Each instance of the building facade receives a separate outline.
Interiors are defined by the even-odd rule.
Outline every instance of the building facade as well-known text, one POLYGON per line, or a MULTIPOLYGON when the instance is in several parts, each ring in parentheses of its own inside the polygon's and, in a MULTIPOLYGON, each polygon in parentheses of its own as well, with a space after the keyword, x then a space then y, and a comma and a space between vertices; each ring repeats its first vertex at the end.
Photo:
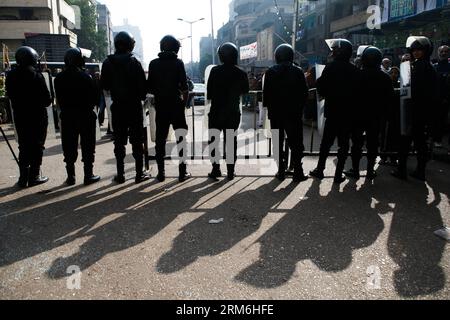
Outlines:
POLYGON ((129 24, 128 19, 125 19, 123 25, 121 26, 114 26, 113 29, 114 35, 122 31, 125 31, 131 33, 134 37, 136 42, 134 52, 135 55, 145 66, 146 64, 144 60, 143 39, 142 37, 140 28, 138 26, 134 26, 129 24))
POLYGON ((106 31, 108 46, 108 51, 107 49, 108 54, 110 54, 114 52, 114 37, 113 26, 110 12, 107 6, 102 4, 97 4, 98 21, 97 22, 98 29, 102 29, 106 31))
POLYGON ((19 46, 27 44, 34 43, 37 38, 43 39, 43 45, 37 49, 40 54, 46 52, 47 61, 61 61, 61 55, 70 47, 75 47, 77 44, 77 36, 73 31, 75 27, 75 14, 74 9, 62 0, 35 0, 31 1, 23 0, 2 0, 0 3, 0 42, 8 46, 12 56, 19 46))

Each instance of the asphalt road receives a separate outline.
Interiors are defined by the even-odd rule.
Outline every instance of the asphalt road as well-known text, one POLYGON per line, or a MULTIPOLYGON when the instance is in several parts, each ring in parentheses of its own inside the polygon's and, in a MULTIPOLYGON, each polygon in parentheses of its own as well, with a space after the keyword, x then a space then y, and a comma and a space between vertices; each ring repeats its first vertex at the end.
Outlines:
MULTIPOLYGON (((208 162, 197 161, 189 166, 194 178, 180 185, 176 179, 176 163, 168 163, 168 180, 161 184, 153 180, 141 185, 134 185, 132 157, 127 158, 127 182, 123 186, 112 183, 115 167, 112 142, 106 137, 98 143, 95 171, 104 178, 98 185, 64 187, 65 173, 59 140, 48 141, 42 171, 52 179, 47 185, 24 190, 15 188, 18 173, 5 142, 0 143, 0 299, 298 299, 450 299, 450 251, 447 243, 432 233, 444 225, 450 225, 450 164, 433 160, 429 167, 429 180, 426 184, 412 180, 405 182, 395 180, 389 176, 390 167, 379 167, 379 179, 372 183, 363 180, 346 182, 339 189, 332 186, 334 159, 330 159, 326 173, 330 177, 321 182, 311 179, 299 185, 292 184, 289 179, 282 183, 272 178, 276 170, 272 160, 240 161, 237 167, 238 177, 233 181, 214 182, 205 178, 210 169, 208 162), (70 275, 71 270, 80 270, 81 274, 70 275), (209 221, 221 219, 221 223, 213 224, 209 221)), ((317 158, 305 158, 305 171, 313 170, 317 158)), ((82 165, 77 164, 78 181, 82 183, 82 165)))

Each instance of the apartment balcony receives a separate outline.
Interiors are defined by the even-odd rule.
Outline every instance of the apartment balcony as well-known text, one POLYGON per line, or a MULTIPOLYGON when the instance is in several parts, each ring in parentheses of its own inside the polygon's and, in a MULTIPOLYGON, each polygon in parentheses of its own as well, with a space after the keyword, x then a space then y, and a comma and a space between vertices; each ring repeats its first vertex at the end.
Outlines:
POLYGON ((353 27, 363 24, 366 24, 367 21, 371 15, 372 14, 365 12, 367 11, 362 11, 335 21, 331 22, 330 28, 330 32, 334 32, 347 29, 353 27))
POLYGON ((25 33, 36 33, 51 34, 55 33, 53 29, 53 23, 48 20, 0 20, 0 39, 12 40, 15 39, 25 39, 25 33))
POLYGON ((1 6, 4 7, 12 7, 16 8, 20 7, 27 8, 46 8, 50 9, 52 8, 51 4, 51 0, 2 0, 1 2, 1 6))

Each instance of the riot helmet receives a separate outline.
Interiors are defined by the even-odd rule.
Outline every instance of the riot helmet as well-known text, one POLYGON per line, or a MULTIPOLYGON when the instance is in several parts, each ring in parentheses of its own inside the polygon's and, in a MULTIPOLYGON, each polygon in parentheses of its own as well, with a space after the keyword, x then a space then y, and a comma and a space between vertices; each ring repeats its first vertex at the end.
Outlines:
POLYGON ((353 46, 351 42, 349 40, 345 39, 327 39, 329 40, 325 40, 328 46, 332 52, 332 56, 335 60, 344 61, 349 61, 353 53, 353 46))
POLYGON ((38 63, 39 57, 37 52, 32 48, 27 46, 23 46, 23 47, 18 48, 15 54, 16 63, 20 66, 23 67, 30 67, 28 66, 36 67, 38 63))
POLYGON ((363 68, 379 68, 381 65, 383 57, 381 50, 376 47, 372 46, 368 46, 363 52, 361 58, 361 60, 363 68))
POLYGON ((84 59, 83 54, 80 48, 71 48, 67 50, 65 55, 64 60, 66 67, 70 67, 83 68, 85 64, 85 60, 84 59))
POLYGON ((410 36, 407 40, 406 47, 410 52, 411 53, 412 53, 417 50, 422 51, 423 51, 425 58, 429 59, 431 56, 433 52, 433 45, 429 38, 422 36, 410 36))
POLYGON ((276 63, 279 64, 289 63, 293 63, 294 59, 294 51, 291 45, 286 44, 282 44, 277 47, 275 51, 275 55, 276 63))
POLYGON ((135 40, 132 34, 128 33, 129 32, 122 31, 117 34, 114 39, 114 43, 115 47, 117 53, 130 53, 134 50, 135 44, 135 40))
POLYGON ((361 57, 365 49, 367 49, 367 48, 371 46, 369 45, 361 45, 363 46, 359 46, 357 50, 356 56, 359 57, 361 57))
POLYGON ((238 48, 232 43, 228 42, 221 45, 218 50, 218 55, 220 59, 220 60, 223 64, 232 65, 237 65, 238 63, 238 48))
POLYGON ((181 47, 181 45, 180 41, 175 38, 175 37, 171 35, 167 35, 163 37, 160 42, 160 48, 161 52, 172 52, 176 54, 178 54, 179 51, 181 47))

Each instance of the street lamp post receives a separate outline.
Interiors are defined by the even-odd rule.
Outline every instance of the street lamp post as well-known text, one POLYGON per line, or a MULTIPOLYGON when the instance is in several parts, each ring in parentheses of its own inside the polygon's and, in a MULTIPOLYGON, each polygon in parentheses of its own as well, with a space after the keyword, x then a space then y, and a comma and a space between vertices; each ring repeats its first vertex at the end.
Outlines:
MULTIPOLYGON (((193 56, 193 24, 206 19, 202 18, 194 21, 187 21, 183 19, 179 18, 178 19, 178 20, 190 24, 190 29, 191 49, 191 80, 193 81, 194 77, 193 56)), ((195 130, 195 110, 194 106, 190 109, 192 109, 192 146, 193 158, 195 158, 195 130)))
POLYGON ((194 77, 193 58, 193 24, 197 22, 205 20, 205 18, 203 18, 193 21, 188 21, 181 18, 178 18, 178 20, 190 24, 190 29, 191 47, 191 79, 195 78, 194 77))
POLYGON ((213 10, 213 0, 210 0, 211 16, 211 34, 212 40, 211 38, 212 44, 211 42, 212 56, 212 64, 215 65, 215 57, 216 55, 214 41, 214 27, 213 10))

